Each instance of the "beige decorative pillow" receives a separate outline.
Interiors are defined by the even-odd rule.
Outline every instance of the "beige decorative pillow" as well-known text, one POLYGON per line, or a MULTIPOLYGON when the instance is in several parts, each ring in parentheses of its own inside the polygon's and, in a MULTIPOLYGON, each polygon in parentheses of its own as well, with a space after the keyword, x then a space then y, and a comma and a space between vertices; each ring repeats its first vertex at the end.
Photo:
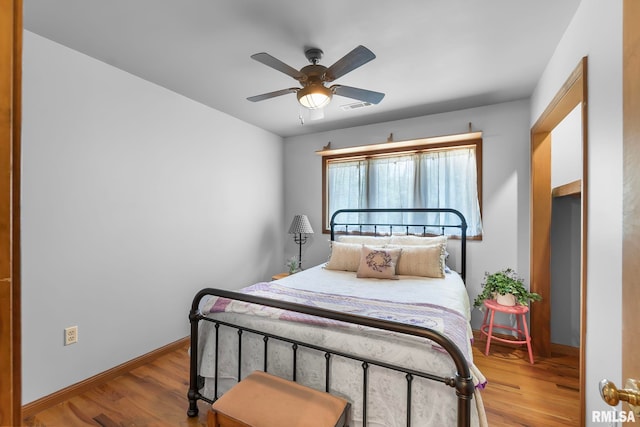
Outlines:
POLYGON ((390 243, 390 236, 373 236, 351 235, 339 235, 336 240, 343 243, 354 243, 370 245, 375 246, 383 246, 386 244, 390 243))
POLYGON ((363 246, 362 244, 352 243, 344 243, 333 241, 331 244, 331 253, 330 258, 324 268, 331 270, 349 271, 356 272, 360 263, 361 250, 363 246))
POLYGON ((402 249, 398 248, 394 249, 378 248, 364 245, 361 250, 360 261, 357 271, 357 278, 399 279, 396 273, 396 266, 401 255, 402 249))
MULTIPOLYGON (((402 254, 398 261, 395 274, 437 278, 442 278, 445 276, 444 263, 446 253, 444 244, 429 246, 401 246, 402 254)), ((392 244, 387 247, 391 248, 392 244)))
POLYGON ((423 246, 429 246, 444 243, 446 244, 447 240, 447 235, 433 236, 402 235, 394 235, 390 237, 389 245, 416 246, 416 245, 423 246))

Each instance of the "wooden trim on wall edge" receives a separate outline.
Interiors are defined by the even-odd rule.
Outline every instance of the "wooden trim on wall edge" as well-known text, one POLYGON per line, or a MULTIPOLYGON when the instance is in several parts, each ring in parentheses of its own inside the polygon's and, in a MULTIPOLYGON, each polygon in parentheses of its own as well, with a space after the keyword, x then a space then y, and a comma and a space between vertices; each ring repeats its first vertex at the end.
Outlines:
POLYGON ((13 419, 21 424, 23 418, 21 411, 22 381, 22 286, 21 235, 21 217, 22 173, 22 102, 23 44, 23 0, 15 0, 14 13, 14 41, 13 45, 14 57, 13 93, 12 156, 13 165, 11 174, 13 183, 12 188, 12 266, 12 297, 13 303, 11 316, 13 327, 13 353, 12 358, 13 380, 13 419))
POLYGON ((4 425, 21 425, 21 353, 20 253, 20 166, 21 111, 23 7, 22 0, 8 0, 1 3, 0 14, 0 176, 0 267, 0 421, 4 425))
POLYGON ((581 279, 580 336, 579 380, 580 388, 580 424, 585 426, 586 418, 586 381, 587 317, 587 288, 588 250, 589 186, 589 112, 589 92, 588 88, 589 76, 588 57, 583 57, 581 62, 582 66, 582 119, 582 153, 583 159, 581 201, 582 220, 581 263, 581 279))
MULTIPOLYGON (((631 378, 640 379, 640 353, 637 351, 640 333, 637 327, 637 301, 640 301, 640 287, 637 282, 640 268, 638 263, 640 228, 638 217, 640 210, 640 173, 637 168, 637 163, 640 158, 640 125, 638 118, 640 111, 640 84, 637 77, 640 70, 640 29, 637 24, 640 13, 640 2, 633 0, 624 0, 623 7, 623 189, 622 246, 622 340, 621 344, 622 356, 622 363, 621 381, 631 378)), ((629 406, 625 403, 621 409, 628 410, 629 406)))
POLYGON ((188 336, 121 364, 101 373, 29 403, 22 407, 22 417, 25 419, 88 390, 96 387, 123 374, 131 371, 140 366, 150 363, 159 357, 172 352, 190 343, 188 336))
MULTIPOLYGON (((586 322, 587 266, 588 216, 588 74, 588 57, 584 56, 531 129, 532 149, 532 162, 531 166, 532 174, 531 225, 531 274, 530 279, 531 291, 548 294, 550 277, 547 265, 539 273, 536 269, 536 262, 540 260, 536 251, 539 245, 534 228, 534 216, 540 204, 540 198, 536 199, 536 180, 534 176, 535 164, 533 157, 533 151, 538 144, 546 138, 551 131, 578 103, 582 104, 582 179, 582 217, 581 232, 582 236, 581 249, 581 279, 580 338, 581 342, 579 363, 580 401, 580 425, 585 425, 586 409, 585 387, 586 383, 586 322), (536 276, 541 272, 543 289, 538 288, 541 277, 536 276)), ((544 304, 534 304, 530 312, 531 330, 532 336, 541 337, 549 337, 545 319, 551 314, 547 311, 549 307, 544 304)), ((544 226, 550 224, 550 218, 544 218, 544 226)), ((534 354, 539 347, 534 339, 534 354)), ((548 202, 544 195, 542 205, 548 202)), ((550 353, 550 340, 546 344, 550 353)), ((539 198, 543 192, 538 188, 539 198)), ((543 216, 551 214, 543 212, 543 216)), ((544 253, 545 258, 549 253, 544 253)))

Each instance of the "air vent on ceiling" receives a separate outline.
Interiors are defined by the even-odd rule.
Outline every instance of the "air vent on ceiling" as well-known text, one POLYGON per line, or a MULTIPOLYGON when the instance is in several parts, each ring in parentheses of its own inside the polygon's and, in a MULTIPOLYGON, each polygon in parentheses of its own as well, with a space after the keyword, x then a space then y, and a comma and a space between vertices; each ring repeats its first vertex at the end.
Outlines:
POLYGON ((373 105, 374 104, 364 101, 360 102, 357 102, 349 104, 341 105, 340 108, 345 111, 347 111, 361 108, 366 107, 373 105))

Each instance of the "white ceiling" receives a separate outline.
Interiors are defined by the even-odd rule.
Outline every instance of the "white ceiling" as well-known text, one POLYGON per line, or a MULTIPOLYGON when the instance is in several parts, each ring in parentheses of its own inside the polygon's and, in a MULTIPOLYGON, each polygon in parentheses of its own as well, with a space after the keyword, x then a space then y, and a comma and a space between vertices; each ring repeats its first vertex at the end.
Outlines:
POLYGON ((581 0, 347 0, 132 0, 24 0, 24 28, 281 136, 288 136, 400 119, 524 98, 529 96, 581 0), (247 96, 298 86, 296 80, 249 58, 253 53, 266 52, 297 69, 309 64, 304 55, 305 47, 320 47, 325 53, 321 65, 329 66, 361 43, 373 51, 377 58, 337 80, 336 83, 382 92, 387 94, 380 104, 345 112, 340 106, 358 101, 336 96, 325 110, 323 119, 313 120, 292 94, 255 103, 246 100, 247 96))

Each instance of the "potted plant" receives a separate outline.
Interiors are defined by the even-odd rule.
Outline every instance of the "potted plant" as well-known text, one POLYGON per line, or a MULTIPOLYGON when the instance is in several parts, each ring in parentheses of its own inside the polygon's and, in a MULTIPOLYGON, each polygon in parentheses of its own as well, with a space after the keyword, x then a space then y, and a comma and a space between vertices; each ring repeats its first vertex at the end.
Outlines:
POLYGON ((288 259, 286 265, 288 269, 289 274, 293 274, 299 271, 298 268, 298 258, 296 257, 290 257, 292 258, 288 259))
POLYGON ((474 299, 474 307, 481 307, 485 299, 496 299, 501 305, 521 305, 528 306, 530 301, 539 301, 542 299, 540 295, 536 293, 528 291, 524 286, 523 280, 519 277, 515 271, 509 268, 490 274, 487 272, 481 285, 483 289, 481 293, 474 299), (513 295, 505 299, 501 296, 513 295))

